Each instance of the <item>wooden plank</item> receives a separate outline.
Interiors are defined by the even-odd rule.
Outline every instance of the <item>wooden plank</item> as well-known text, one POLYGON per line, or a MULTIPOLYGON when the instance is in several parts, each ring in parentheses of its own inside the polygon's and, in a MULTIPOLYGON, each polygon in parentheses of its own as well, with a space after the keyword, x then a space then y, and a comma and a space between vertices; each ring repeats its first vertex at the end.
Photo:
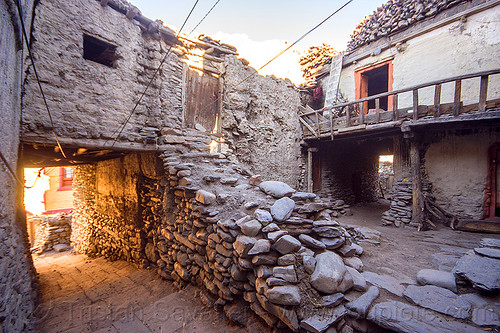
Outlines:
POLYGON ((453 114, 454 116, 458 116, 460 114, 461 104, 461 80, 456 80, 455 82, 454 99, 453 114))
POLYGON ((434 100, 434 111, 433 113, 434 117, 439 117, 440 115, 440 108, 441 90, 441 84, 437 84, 435 87, 434 100))
POLYGON ((454 227, 456 229, 464 231, 480 232, 495 233, 500 234, 500 221, 475 220, 459 220, 458 224, 454 227))
POLYGON ((376 117, 376 122, 378 123, 380 120, 380 99, 378 98, 376 99, 375 100, 376 117))
POLYGON ((482 77, 481 75, 480 85, 479 104, 479 111, 481 112, 485 112, 486 110, 487 95, 488 85, 488 75, 483 75, 482 77))
POLYGON ((414 89, 413 92, 413 118, 414 120, 418 120, 418 89, 414 89))
POLYGON ((301 117, 299 117, 299 121, 311 132, 314 136, 319 137, 319 133, 316 133, 316 131, 301 117))

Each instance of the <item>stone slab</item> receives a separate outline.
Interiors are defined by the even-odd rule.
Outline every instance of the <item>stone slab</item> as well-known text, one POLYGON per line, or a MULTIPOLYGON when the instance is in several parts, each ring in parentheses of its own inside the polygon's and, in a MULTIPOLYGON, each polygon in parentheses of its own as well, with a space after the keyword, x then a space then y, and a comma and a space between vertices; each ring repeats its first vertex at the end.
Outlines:
POLYGON ((452 318, 448 319, 443 317, 432 311, 397 301, 389 301, 376 304, 368 311, 367 319, 384 328, 405 333, 419 333, 423 332, 430 333, 446 333, 469 332, 467 333, 484 332, 478 328, 459 322, 452 318))

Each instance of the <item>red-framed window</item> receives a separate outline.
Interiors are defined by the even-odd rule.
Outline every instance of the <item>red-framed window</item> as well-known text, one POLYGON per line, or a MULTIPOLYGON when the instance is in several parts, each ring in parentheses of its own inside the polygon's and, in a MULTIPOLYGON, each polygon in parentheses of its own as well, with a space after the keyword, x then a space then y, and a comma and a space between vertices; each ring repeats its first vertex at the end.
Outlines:
MULTIPOLYGON (((393 68, 392 59, 355 71, 355 99, 359 99, 386 92, 393 91, 393 68)), ((387 97, 380 98, 380 108, 386 111, 388 110, 392 110, 392 96, 387 97)), ((372 101, 364 102, 364 114, 368 113, 370 109, 375 109, 375 100, 372 101)))
POLYGON ((67 190, 71 190, 72 188, 73 175, 72 168, 70 167, 60 167, 60 182, 59 184, 60 186, 58 190, 61 191, 67 190))

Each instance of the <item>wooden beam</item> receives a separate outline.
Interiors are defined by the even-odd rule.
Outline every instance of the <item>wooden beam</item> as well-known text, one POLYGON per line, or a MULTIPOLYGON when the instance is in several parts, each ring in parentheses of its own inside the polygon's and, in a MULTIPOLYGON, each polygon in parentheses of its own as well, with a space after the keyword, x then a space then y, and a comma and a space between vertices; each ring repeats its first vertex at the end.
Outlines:
POLYGON ((313 184, 312 167, 312 163, 313 149, 309 148, 308 147, 307 154, 307 190, 308 192, 312 192, 313 190, 313 184))
POLYGON ((433 112, 434 117, 439 117, 440 115, 440 108, 441 90, 441 84, 437 84, 435 87, 434 100, 434 114, 433 112))
POLYGON ((413 118, 414 120, 418 120, 418 89, 414 89, 413 92, 413 118))
POLYGON ((422 226, 424 222, 424 204, 422 191, 421 170, 421 164, 419 144, 417 140, 418 136, 417 135, 411 140, 410 145, 410 166, 412 177, 412 224, 418 226, 422 226))
POLYGON ((456 80, 455 82, 454 99, 453 114, 454 116, 458 116, 460 114, 461 102, 461 85, 462 81, 460 80, 456 80))
POLYGON ((487 97, 488 83, 488 75, 483 75, 482 77, 481 75, 480 85, 479 104, 479 111, 481 112, 485 112, 486 108, 487 97))

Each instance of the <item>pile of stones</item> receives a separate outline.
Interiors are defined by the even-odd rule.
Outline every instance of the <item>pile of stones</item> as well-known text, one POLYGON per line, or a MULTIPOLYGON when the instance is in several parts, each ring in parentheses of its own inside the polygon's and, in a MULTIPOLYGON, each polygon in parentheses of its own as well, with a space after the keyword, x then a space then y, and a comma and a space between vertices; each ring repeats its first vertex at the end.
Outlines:
POLYGON ((382 217, 382 221, 383 225, 393 225, 397 227, 411 222, 412 212, 412 183, 410 178, 404 178, 394 184, 391 205, 389 210, 383 213, 382 217))
POLYGON ((70 250, 70 239, 71 231, 72 215, 65 213, 57 213, 59 214, 47 215, 40 215, 29 217, 27 220, 28 225, 33 223, 34 227, 34 241, 31 249, 32 253, 42 254, 42 253, 54 250, 59 251, 70 250))
POLYGON ((347 46, 348 52, 356 48, 403 29, 416 22, 435 15, 444 10, 465 1, 463 0, 428 0, 418 1, 396 0, 391 0, 373 12, 371 16, 359 29, 358 33, 352 37, 347 46))
MULTIPOLYGON (((205 305, 223 308, 230 319, 241 325, 246 325, 247 317, 229 310, 235 305, 243 303, 271 327, 281 327, 296 331, 324 332, 329 328, 349 332, 351 318, 366 315, 366 304, 361 310, 356 303, 357 297, 367 289, 366 282, 360 273, 364 267, 359 257, 363 252, 363 248, 353 242, 356 233, 340 225, 331 216, 340 216, 345 209, 345 203, 323 201, 312 193, 297 192, 285 183, 277 181, 262 181, 259 175, 250 175, 237 164, 233 164, 222 154, 195 152, 166 151, 161 156, 165 169, 165 178, 150 181, 145 188, 141 205, 147 221, 143 227, 145 256, 161 277, 170 280, 180 289, 190 283, 201 287, 200 298, 205 305)), ((369 304, 376 297, 372 289, 369 304)))

